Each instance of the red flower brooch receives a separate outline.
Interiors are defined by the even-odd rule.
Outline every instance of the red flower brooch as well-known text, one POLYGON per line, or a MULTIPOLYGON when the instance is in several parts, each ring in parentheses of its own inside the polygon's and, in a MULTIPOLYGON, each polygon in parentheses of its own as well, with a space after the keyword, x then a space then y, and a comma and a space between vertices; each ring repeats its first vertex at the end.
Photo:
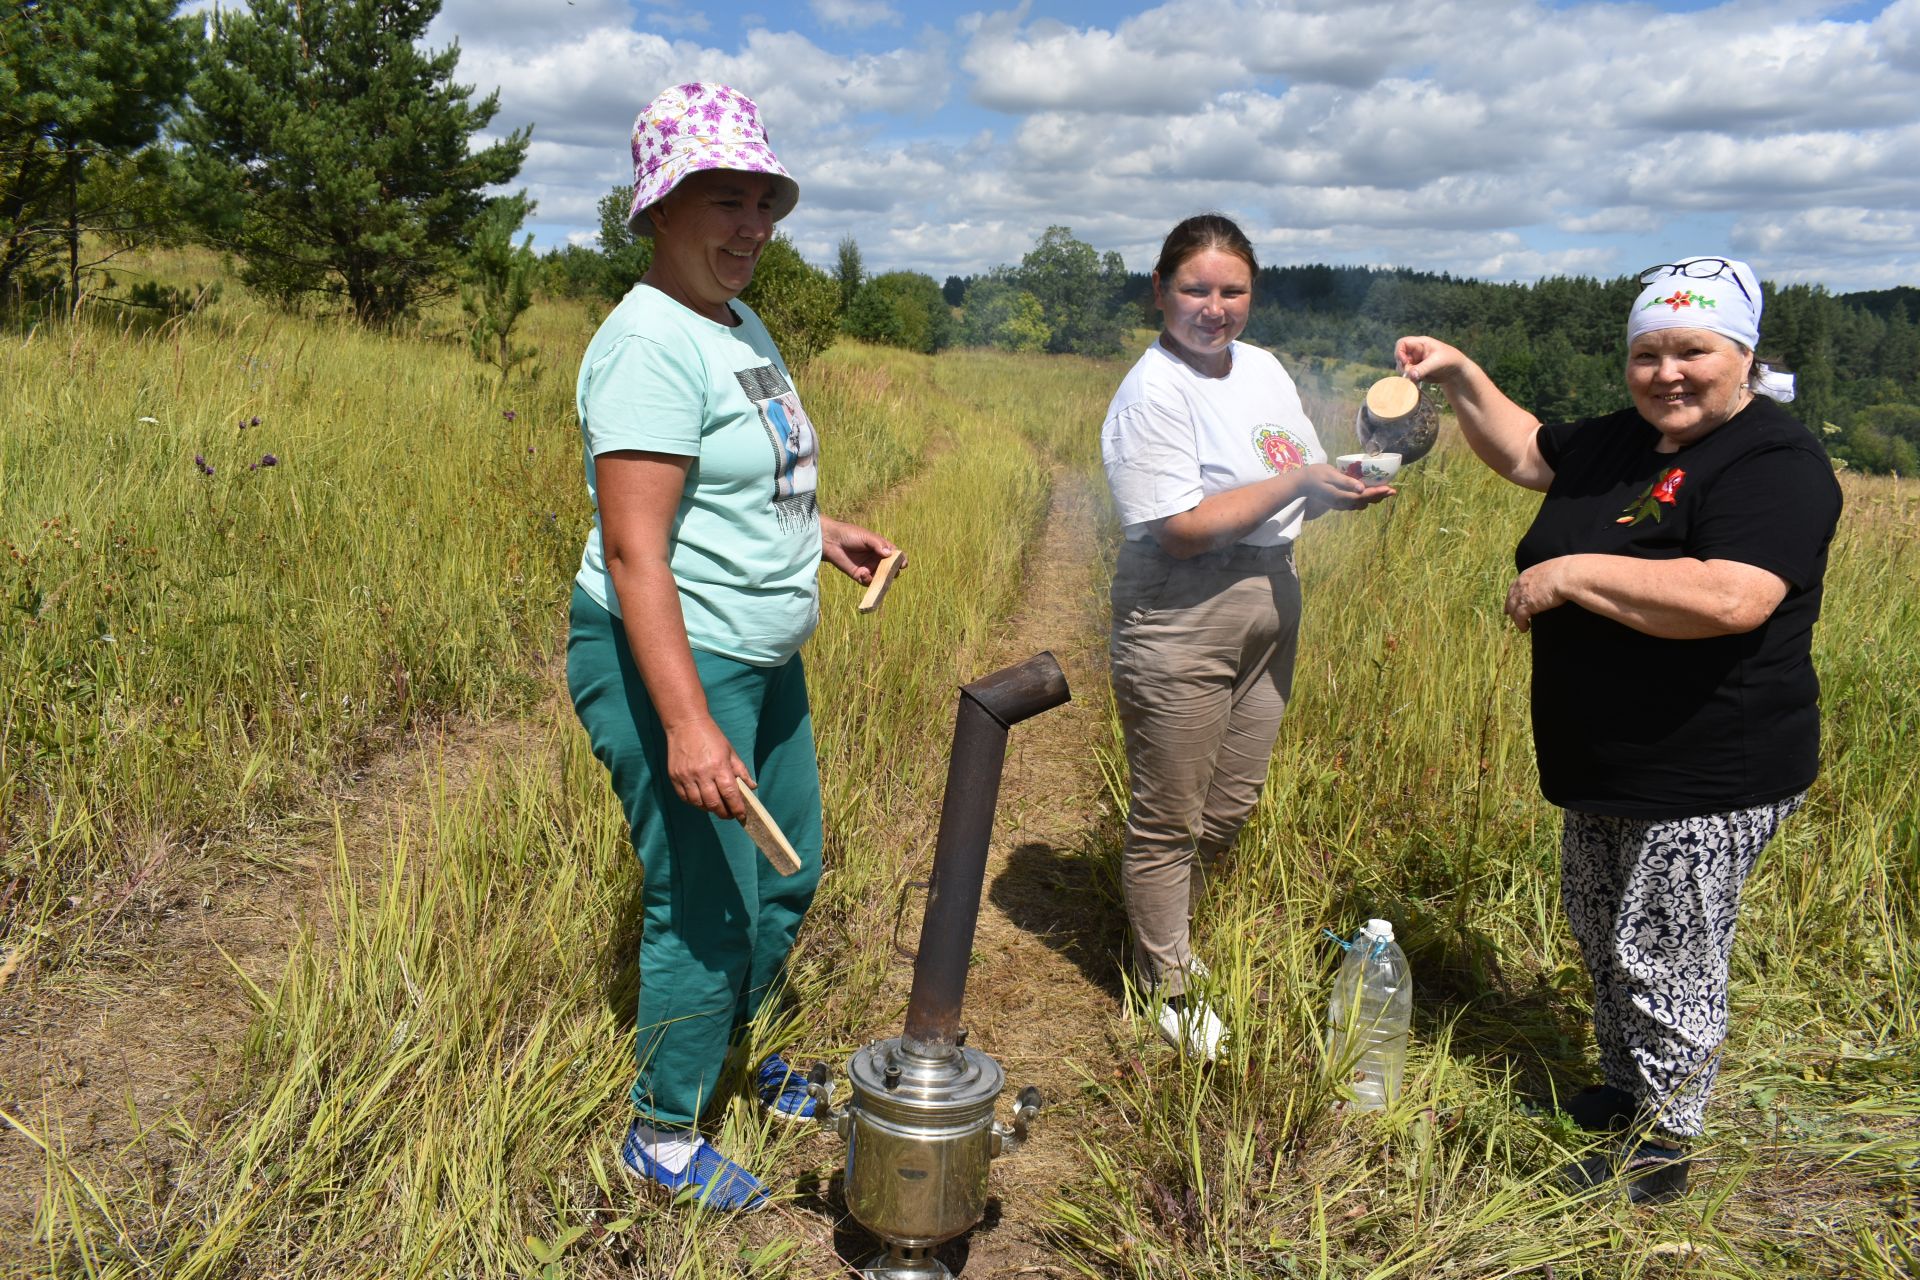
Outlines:
POLYGON ((1667 469, 1635 500, 1627 505, 1614 523, 1625 525, 1635 525, 1650 517, 1657 523, 1662 519, 1661 506, 1674 504, 1677 490, 1685 478, 1685 472, 1677 467, 1667 469))

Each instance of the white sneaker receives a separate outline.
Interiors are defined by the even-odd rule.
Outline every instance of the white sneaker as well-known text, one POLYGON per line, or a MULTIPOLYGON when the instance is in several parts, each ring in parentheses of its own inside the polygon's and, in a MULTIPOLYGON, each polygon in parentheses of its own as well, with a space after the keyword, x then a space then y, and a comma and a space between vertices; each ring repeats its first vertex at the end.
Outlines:
POLYGON ((1206 1002, 1195 995, 1188 995, 1177 1008, 1172 1002, 1160 1002, 1156 1016, 1157 1027, 1165 1040, 1188 1055, 1206 1062, 1214 1062, 1227 1037, 1227 1028, 1206 1002))

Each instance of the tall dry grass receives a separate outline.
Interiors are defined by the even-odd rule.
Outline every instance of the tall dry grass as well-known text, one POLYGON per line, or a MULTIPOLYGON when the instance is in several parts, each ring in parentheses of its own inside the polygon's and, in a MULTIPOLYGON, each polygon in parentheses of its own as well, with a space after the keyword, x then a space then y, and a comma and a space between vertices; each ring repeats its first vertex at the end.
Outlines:
POLYGON ((503 713, 535 695, 566 573, 588 518, 580 488, 569 378, 550 376, 498 398, 459 345, 417 336, 408 341, 248 307, 243 298, 170 324, 108 316, 7 334, 0 348, 0 752, 0 877, 15 915, 43 933, 42 961, 88 942, 113 893, 158 859, 265 824, 395 725, 443 712, 503 713))
MULTIPOLYGON (((1823 777, 1748 884, 1733 990, 1733 1023, 1695 1196, 1654 1214, 1569 1198, 1551 1175, 1587 1145, 1552 1109, 1554 1095, 1592 1078, 1586 983, 1557 901, 1558 815, 1537 796, 1527 717, 1528 652, 1500 612, 1514 544, 1538 500, 1494 478, 1463 449, 1446 448, 1401 476, 1399 497, 1373 513, 1329 518, 1306 530, 1301 552, 1307 609, 1295 691, 1266 793, 1237 850, 1235 871, 1211 892, 1195 944, 1213 968, 1235 1037, 1228 1062, 1210 1072, 1173 1062, 1142 1034, 1138 1070, 1091 1081, 1127 1121, 1096 1158, 1096 1182, 1053 1207, 1061 1241, 1097 1273, 1134 1276, 1911 1275, 1917 1253, 1913 1198, 1920 1185, 1920 1049, 1911 977, 1920 958, 1920 803, 1915 792, 1920 530, 1912 498, 1888 481, 1846 481, 1849 511, 1834 550, 1816 659, 1824 678, 1827 734, 1823 777), (1403 1102, 1382 1116, 1343 1119, 1332 1106, 1320 1049, 1331 952, 1320 930, 1347 933, 1371 915, 1393 919, 1416 973, 1415 1048, 1403 1102)), ((1334 445, 1357 399, 1323 387, 1308 400, 1334 445)))
MULTIPOLYGON (((13 546, 0 677, 7 878, 34 886, 12 916, 85 962, 87 931, 57 908, 133 876, 123 842, 143 829, 244 857, 246 834, 399 721, 442 708, 527 717, 522 748, 394 834, 377 860, 340 856, 329 931, 304 939, 282 981, 264 990, 227 1113, 205 1130, 163 1117, 190 1158, 134 1193, 116 1192, 50 1128, 35 1268, 43 1275, 837 1275, 827 1177, 839 1153, 731 1103, 716 1125, 730 1152, 785 1174, 776 1211, 749 1225, 637 1203, 611 1149, 630 1060, 634 869, 611 795, 567 714, 539 701, 585 519, 566 373, 588 330, 581 308, 548 307, 533 318, 548 374, 504 401, 453 344, 254 314, 235 296, 192 323, 148 332, 45 328, 0 350, 0 534, 13 546)), ((1529 499, 1449 448, 1411 470, 1388 508, 1316 522, 1301 548, 1309 607, 1298 680, 1265 798, 1199 925, 1236 1037, 1220 1068, 1193 1068, 1092 995, 1122 1054, 1082 1064, 1089 1128, 1041 1140, 1084 1143, 1090 1173, 1048 1208, 1062 1271, 1103 1277, 1910 1275, 1920 1127, 1915 720, 1920 713, 1914 504, 1909 486, 1852 480, 1819 640, 1829 725, 1824 778, 1752 881, 1737 959, 1734 1023, 1701 1193, 1654 1215, 1567 1200, 1550 1176, 1581 1142, 1541 1104, 1584 1072, 1586 991, 1556 903, 1554 814, 1535 794, 1526 716, 1527 653, 1498 610, 1529 499), (1320 1019, 1332 957, 1317 934, 1379 913, 1397 921, 1418 975, 1415 1051, 1405 1102, 1377 1118, 1342 1118, 1320 1065, 1320 1019)), ((954 685, 979 673, 1014 602, 1055 469, 1096 467, 1098 417, 1123 366, 958 352, 931 358, 845 345, 800 374, 800 389, 823 433, 823 504, 909 546, 914 564, 877 618, 856 616, 851 584, 827 583, 824 626, 808 649, 833 863, 795 965, 796 1008, 758 1028, 743 1060, 782 1043, 830 1056, 892 1022, 882 985, 902 893, 928 855, 954 685)), ((1335 446, 1361 371, 1339 370, 1308 402, 1335 446)), ((1113 819, 1093 816, 1082 855, 1112 885, 1113 819)), ((1091 743, 1121 796, 1124 766, 1110 738, 1091 743)))
MULTIPOLYGON (((123 1275, 530 1273, 634 1265, 644 1274, 711 1274, 732 1267, 739 1242, 696 1217, 634 1215, 631 1189, 611 1163, 609 1105, 617 1107, 631 1065, 632 926, 639 882, 617 808, 576 727, 536 715, 517 763, 441 799, 421 823, 396 832, 371 874, 343 846, 324 944, 311 936, 282 980, 258 994, 259 1022, 246 1047, 229 1122, 173 1138, 196 1156, 190 1194, 157 1184, 146 1197, 107 1194, 108 1180, 64 1154, 58 1129, 33 1133, 48 1149, 49 1190, 36 1231, 48 1273, 123 1275)), ((850 1046, 872 1027, 886 935, 916 846, 927 852, 953 688, 977 672, 1017 596, 1022 558, 1046 509, 1047 467, 1017 426, 941 393, 927 358, 848 347, 799 377, 821 430, 827 510, 871 524, 913 550, 903 583, 875 618, 855 612, 852 583, 827 583, 823 625, 807 652, 828 809, 831 865, 799 952, 794 984, 806 992, 811 1047, 850 1046)), ((467 572, 530 565, 529 546, 551 581, 508 602, 472 586, 473 607, 525 636, 523 650, 466 645, 447 704, 490 715, 526 713, 532 699, 478 701, 493 686, 530 691, 560 637, 562 603, 581 534, 577 444, 494 449, 491 466, 565 451, 539 498, 575 512, 565 544, 539 523, 496 518, 488 533, 513 546, 445 545, 438 519, 472 531, 475 477, 424 459, 422 475, 370 465, 382 435, 339 418, 330 455, 352 461, 323 474, 332 517, 356 524, 317 551, 303 589, 319 599, 377 575, 395 522, 467 572)), ((442 410, 446 433, 527 430, 520 422, 459 424, 485 389, 433 344, 349 332, 338 362, 386 389, 388 413, 418 417, 436 394, 459 408, 442 410)), ((340 681, 369 622, 311 611, 278 644, 318 647, 340 681)), ((746 1159, 781 1159, 798 1135, 776 1135, 739 1107, 722 1122, 722 1139, 746 1159)), ((213 700, 247 685, 223 673, 190 629, 174 640, 213 700)), ((302 402, 289 394, 262 405, 263 432, 276 415, 306 421, 330 380, 303 363, 302 402)), ((325 703, 343 753, 403 708, 364 706, 365 721, 341 722, 359 702, 325 703)), ((391 602, 409 627, 441 631, 454 589, 391 602)), ((216 471, 158 480, 195 497, 227 478, 232 461, 202 453, 216 471)), ((248 813, 179 809, 240 846, 248 813)), ((147 490, 106 486, 144 528, 165 523, 142 504, 147 490)), ((35 870, 62 885, 96 872, 81 856, 35 870)), ((141 445, 161 473, 180 435, 146 436, 141 445)), ((553 331, 584 345, 584 317, 547 317, 553 331)), ((794 1023, 770 1023, 754 1051, 793 1038, 794 1023)), ((160 752, 149 767, 170 777, 194 771, 160 752)), ((286 453, 270 482, 306 479, 286 453)), ((764 1261, 792 1258, 778 1237, 759 1246, 764 1261)), ((205 739, 199 749, 222 762, 227 739, 205 739)), ((122 784, 111 772, 91 779, 103 796, 122 784)), ((82 349, 119 337, 79 331, 82 349)), ((249 749, 276 759, 284 747, 257 741, 249 749)))

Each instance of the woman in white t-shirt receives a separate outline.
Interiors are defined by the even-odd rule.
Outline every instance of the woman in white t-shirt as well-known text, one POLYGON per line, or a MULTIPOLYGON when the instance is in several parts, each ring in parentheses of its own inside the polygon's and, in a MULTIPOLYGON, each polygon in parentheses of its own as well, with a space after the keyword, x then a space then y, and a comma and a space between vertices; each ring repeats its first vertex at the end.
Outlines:
POLYGON ((1210 1060, 1223 1042, 1226 1028, 1189 982, 1206 972, 1189 948, 1190 919, 1208 867, 1231 845, 1259 797, 1290 688, 1302 598, 1291 549, 1304 521, 1331 509, 1357 509, 1389 497, 1393 489, 1367 486, 1329 465, 1291 379, 1270 352, 1235 341, 1248 320, 1257 265, 1251 244, 1232 220, 1210 213, 1183 220, 1167 237, 1152 277, 1154 302, 1164 315, 1163 331, 1117 389, 1101 431, 1108 480, 1125 533, 1112 584, 1111 673, 1130 765, 1131 791, 1121 870, 1140 984, 1162 1035, 1188 1052, 1210 1060))

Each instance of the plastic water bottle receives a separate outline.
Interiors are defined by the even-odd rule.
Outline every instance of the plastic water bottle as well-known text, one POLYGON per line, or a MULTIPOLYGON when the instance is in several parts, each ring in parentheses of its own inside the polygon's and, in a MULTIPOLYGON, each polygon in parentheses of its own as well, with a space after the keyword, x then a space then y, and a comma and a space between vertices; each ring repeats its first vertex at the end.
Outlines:
POLYGON ((1356 1110, 1377 1110, 1399 1097, 1407 1056, 1412 996, 1409 963, 1395 940, 1391 922, 1373 918, 1354 936, 1337 975, 1329 1007, 1328 1058, 1337 1081, 1351 1091, 1356 1110))

